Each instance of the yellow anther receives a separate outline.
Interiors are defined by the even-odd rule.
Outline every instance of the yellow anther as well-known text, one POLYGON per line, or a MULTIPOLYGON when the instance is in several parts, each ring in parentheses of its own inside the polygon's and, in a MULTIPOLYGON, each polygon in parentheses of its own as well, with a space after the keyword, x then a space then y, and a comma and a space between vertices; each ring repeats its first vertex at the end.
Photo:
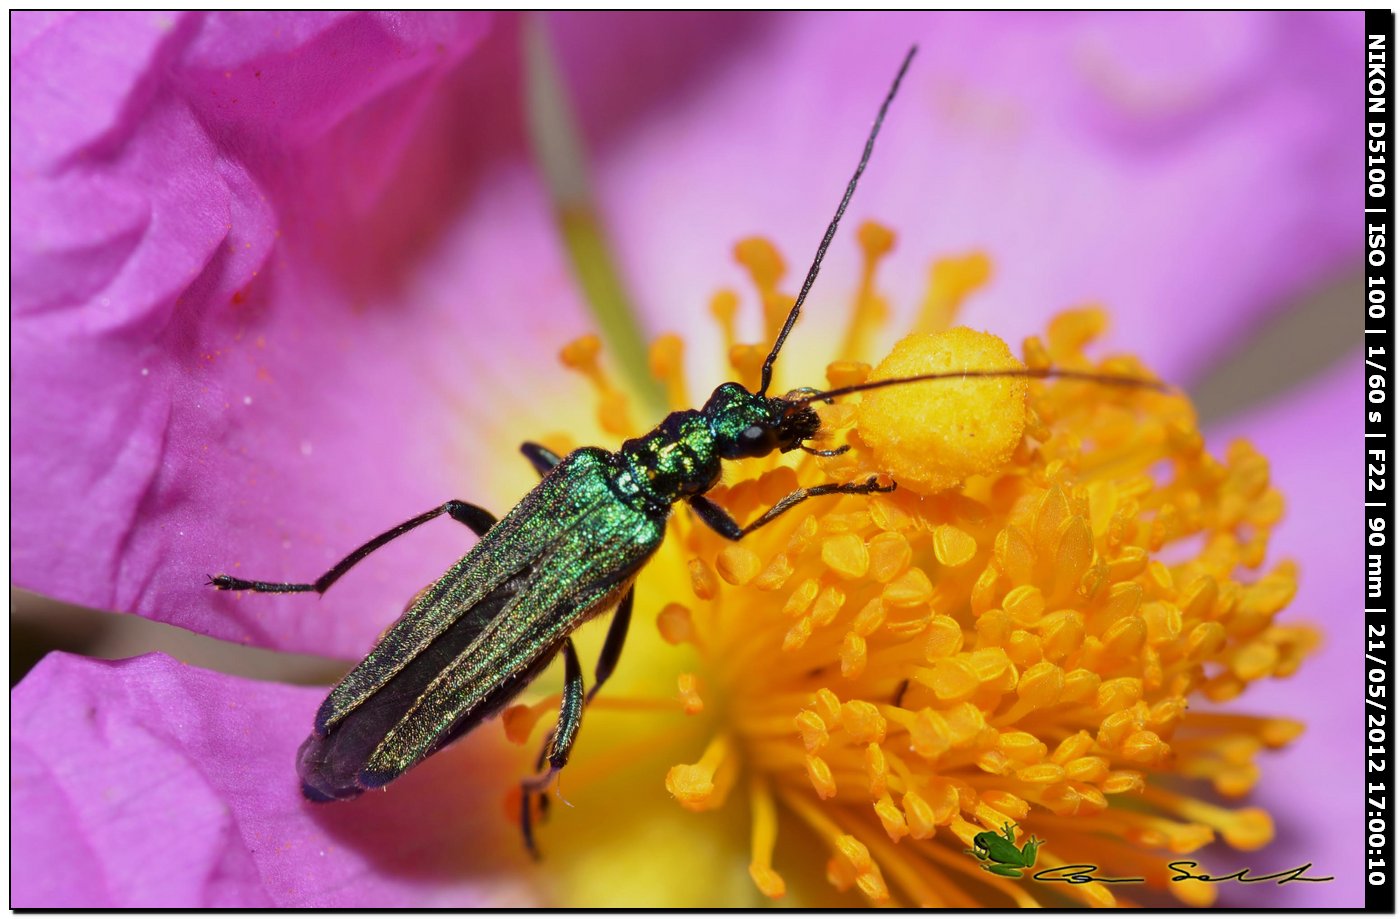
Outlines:
POLYGON ((1052 763, 1041 763, 1017 769, 1015 773, 1016 780, 1035 785, 1049 785, 1064 781, 1066 776, 1066 768, 1052 763))
POLYGON ((1143 696, 1143 684, 1141 678, 1123 677, 1104 681, 1098 687, 1095 702, 1095 711, 1102 716, 1125 710, 1136 704, 1143 696))
POLYGON ((694 624, 690 610, 681 604, 669 603, 658 613, 657 622, 658 630, 666 642, 673 645, 695 641, 694 624))
POLYGON ((933 535, 933 545, 936 557, 940 563, 949 568, 959 567, 974 559, 977 549, 977 544, 974 538, 964 531, 951 525, 944 524, 935 528, 933 535))
POLYGON ((1143 730, 1131 733, 1123 742, 1119 749, 1122 756, 1131 762, 1149 766, 1161 763, 1170 752, 1169 746, 1159 738, 1155 732, 1143 730))
POLYGON ((1100 307, 1087 307, 1062 312, 1052 318, 1047 334, 1049 349, 1054 360, 1058 363, 1074 358, 1090 343, 1104 332, 1108 324, 1107 313, 1100 307))
POLYGON ((998 646, 979 649, 967 655, 967 659, 979 683, 999 682, 999 678, 1006 676, 1012 677, 1010 683, 1002 688, 1010 689, 1014 687, 1015 681, 1009 658, 1003 647, 998 646))
POLYGON ((864 700, 853 700, 843 704, 841 712, 841 726, 854 742, 859 743, 882 742, 885 737, 887 726, 886 720, 874 704, 864 700))
POLYGON ((711 600, 718 594, 719 586, 718 581, 713 571, 702 559, 692 558, 687 563, 690 576, 691 587, 696 597, 702 600, 711 600))
POLYGON ((859 361, 845 360, 829 363, 826 370, 826 378, 829 386, 833 389, 856 385, 865 381, 870 376, 871 368, 869 364, 859 361))
POLYGON ((865 576, 870 564, 870 555, 863 539, 857 534, 848 532, 829 537, 823 541, 821 551, 822 562, 832 571, 840 577, 847 579, 856 579, 865 576))
POLYGON ((1024 630, 1016 630, 1011 633, 1006 646, 1008 655, 1013 663, 1019 668, 1028 668, 1042 661, 1043 657, 1042 641, 1037 636, 1024 630))
POLYGON ((526 743, 541 717, 548 711, 557 709, 559 702, 557 694, 532 705, 519 704, 511 706, 502 713, 502 724, 508 740, 521 746, 526 743))
POLYGON ((785 634, 781 647, 784 652, 791 652, 801 649, 811 637, 813 630, 813 623, 810 617, 804 616, 795 623, 785 634))
POLYGON ((1022 360, 1029 368, 1040 369, 1046 369, 1054 365, 1041 337, 1032 335, 1024 338, 1022 348, 1022 360))
POLYGON ((751 862, 749 869, 749 874, 759 891, 769 898, 776 899, 782 898, 786 892, 786 887, 783 878, 770 867, 760 866, 751 862))
POLYGON ((1041 591, 1036 585, 1021 585, 1008 592, 1002 602, 1002 608, 1020 623, 1026 625, 1033 625, 1045 611, 1045 600, 1041 591))
POLYGON ((848 679, 856 678, 864 672, 868 659, 867 644, 865 638, 854 632, 848 632, 845 636, 839 654, 842 676, 848 679))
POLYGON ((843 591, 833 585, 828 585, 822 589, 812 607, 811 616, 814 626, 823 627, 830 624, 843 607, 845 602, 845 595, 843 591))
POLYGON ((1100 745, 1111 750, 1118 750, 1129 735, 1137 730, 1138 726, 1132 710, 1122 710, 1114 713, 1103 719, 1099 727, 1096 739, 1100 745))
POLYGON ((804 757, 810 782, 820 798, 825 799, 834 797, 838 791, 829 765, 820 757, 809 754, 804 757))
POLYGON ((718 292, 710 299, 710 312, 720 326, 724 342, 725 351, 730 352, 736 343, 736 318, 739 305, 739 296, 735 291, 725 289, 718 292))
POLYGON ((933 837, 939 821, 932 806, 917 791, 911 790, 902 796, 901 803, 910 836, 915 839, 928 839, 933 837))
POLYGON ((732 585, 742 586, 754 580, 762 569, 762 561, 751 549, 741 545, 732 545, 724 548, 716 558, 716 569, 720 577, 732 585))
POLYGON ((653 376, 664 383, 667 391, 668 403, 673 411, 689 407, 691 403, 686 391, 683 360, 684 348, 682 339, 674 334, 665 334, 656 339, 652 344, 649 353, 650 370, 653 376))
POLYGON ((807 612, 817 597, 821 589, 821 583, 813 578, 808 578, 798 585, 785 603, 783 609, 784 614, 790 616, 800 616, 807 612))
POLYGON ((1225 627, 1218 622, 1203 622, 1193 628, 1188 636, 1186 650, 1188 660, 1198 663, 1214 656, 1224 647, 1226 640, 1225 627))
POLYGON ((1117 558, 1109 562, 1109 578, 1116 581, 1125 581, 1135 577, 1146 569, 1149 557, 1145 549, 1137 546, 1129 546, 1124 549, 1117 558))
POLYGON ((794 724, 801 736, 805 748, 808 753, 815 753, 826 745, 829 741, 829 736, 827 728, 820 715, 810 710, 803 710, 794 718, 794 724))
POLYGON ((777 590, 784 586, 793 573, 794 569, 790 557, 785 553, 778 553, 752 582, 753 586, 760 590, 769 591, 777 590))
POLYGON ((961 656, 955 657, 943 658, 933 662, 930 668, 919 671, 920 681, 929 687, 939 699, 946 701, 960 701, 970 697, 977 689, 980 682, 970 663, 961 656))
POLYGON ((1023 731, 1010 731, 1001 733, 996 742, 997 749, 1018 765, 1032 765, 1043 760, 1048 750, 1045 744, 1034 735, 1023 731))
POLYGON ((568 368, 585 374, 591 377, 599 371, 598 360, 601 350, 601 342, 598 336, 593 334, 586 334, 566 344, 560 351, 560 360, 568 368))
POLYGON ((1220 829, 1224 838, 1233 847, 1247 851, 1251 851, 1263 847, 1273 840, 1274 834, 1273 820, 1267 811, 1257 808, 1246 808, 1229 814, 1220 829))
POLYGON ((885 794, 887 786, 887 764, 883 749, 876 743, 872 743, 867 746, 865 754, 865 766, 868 779, 870 795, 877 798, 885 794))
POLYGON ((841 708, 841 702, 834 692, 824 687, 815 692, 813 696, 813 708, 819 714, 830 729, 835 729, 839 723, 841 708))
POLYGON ((932 595, 933 587, 926 573, 920 568, 910 568, 885 586, 881 596, 886 604, 895 607, 910 607, 927 603, 932 595))
POLYGON ((984 253, 975 251, 964 256, 936 260, 931 267, 929 285, 916 328, 922 331, 936 332, 949 328, 955 320, 960 307, 969 295, 987 283, 991 275, 992 266, 990 258, 984 253))
POLYGON ((1096 783, 1101 781, 1109 775, 1109 765, 1107 760, 1102 757, 1094 756, 1083 756, 1072 760, 1066 764, 1065 769, 1068 778, 1076 782, 1091 783, 1096 783))
POLYGON ((1001 573, 994 564, 988 564, 979 575, 976 582, 972 588, 970 598, 970 607, 973 614, 978 617, 995 606, 1000 593, 1001 573))
POLYGON ((1039 662, 1022 673, 1016 688, 1018 697, 1028 706, 1033 709, 1054 705, 1059 701, 1065 685, 1065 674, 1061 668, 1049 662, 1039 662))
POLYGON ((956 620, 944 615, 935 615, 930 620, 927 630, 927 640, 925 646, 925 658, 931 662, 954 655, 962 649, 964 641, 963 630, 956 620))
POLYGON ((765 238, 756 236, 746 238, 738 242, 734 248, 734 257, 747 271, 762 294, 773 291, 787 269, 781 255, 772 242, 765 238))
POLYGON ((693 673, 683 673, 678 675, 677 681, 680 698, 684 712, 688 715, 695 715, 703 711, 704 705, 699 693, 699 678, 693 673))
POLYGON ((1112 771, 1101 781, 1100 786, 1105 794, 1127 794, 1141 792, 1145 786, 1145 779, 1142 773, 1130 770, 1112 771))
POLYGON ((857 614, 852 624, 852 630, 857 634, 867 638, 877 630, 885 622, 885 609, 880 599, 876 597, 869 601, 857 614))
POLYGON ((1147 639, 1147 625, 1139 616, 1130 616, 1116 621, 1105 630, 1102 640, 1106 653, 1117 658, 1130 658, 1138 653, 1147 639))
POLYGON ((897 843, 910 832, 903 813, 887 793, 877 799, 874 805, 874 810, 884 829, 892 841, 897 843))
POLYGON ((850 865, 856 876, 856 885, 864 894, 872 899, 879 900, 888 898, 888 893, 878 867, 871 858, 868 848, 853 836, 841 835, 834 840, 834 844, 840 856, 850 865))
MULTIPOLYGON (((872 448, 876 461, 898 481, 936 490, 952 487, 971 475, 993 471, 1005 463, 1020 440, 1025 421, 1026 380, 1021 377, 983 379, 949 379, 891 387, 864 393, 857 416, 862 439, 872 448)), ((872 380, 891 379, 930 373, 1022 369, 1003 341, 991 335, 961 328, 938 334, 917 334, 904 338, 874 370, 872 380)))
POLYGON ((1172 604, 1160 602, 1145 604, 1142 610, 1142 619, 1146 627, 1146 640, 1153 645, 1158 645, 1173 641, 1180 635, 1183 625, 1183 612, 1172 604))
POLYGON ((883 496, 874 496, 868 501, 868 506, 874 525, 887 532, 905 532, 914 528, 915 522, 911 514, 889 497, 883 496))
POLYGON ((1101 678, 1098 674, 1085 669, 1080 668, 1066 672, 1064 691, 1062 695, 1062 701, 1069 702, 1085 702, 1095 699, 1101 678))
POLYGON ((871 579, 877 583, 886 584, 905 570, 912 560, 912 550, 907 539, 901 533, 891 532, 880 532, 872 538, 866 548, 869 556, 869 574, 871 579))
POLYGON ((673 766, 668 772, 665 783, 668 792, 686 809, 698 812, 714 809, 722 806, 737 777, 738 769, 728 737, 721 735, 711 741, 698 763, 673 766))
POLYGON ((1086 731, 1080 731, 1065 738, 1058 746, 1050 758, 1052 762, 1063 765, 1087 754, 1093 747, 1093 740, 1086 731))
POLYGON ((859 225, 857 232, 857 238, 867 261, 872 262, 885 255, 893 249, 895 242, 895 234, 891 229, 877 222, 868 220, 859 225))
POLYGON ((911 749, 920 756, 929 760, 936 760, 951 747, 952 739, 945 720, 942 716, 930 709, 924 709, 919 712, 914 721, 909 727, 909 733, 911 749))
POLYGON ((1211 618, 1219 595, 1218 585, 1214 577, 1202 576, 1192 583, 1183 596, 1181 602, 1181 610, 1184 620, 1188 622, 1197 622, 1211 618))

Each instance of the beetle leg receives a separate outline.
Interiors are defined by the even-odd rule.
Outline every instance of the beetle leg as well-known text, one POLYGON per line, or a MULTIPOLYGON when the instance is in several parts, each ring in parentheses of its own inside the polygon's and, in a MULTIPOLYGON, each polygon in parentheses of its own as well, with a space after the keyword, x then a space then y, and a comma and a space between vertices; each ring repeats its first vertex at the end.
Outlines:
POLYGON ((466 525, 480 538, 497 522, 495 516, 480 506, 453 499, 379 535, 352 552, 314 582, 302 583, 265 582, 244 580, 221 574, 209 578, 208 584, 222 590, 246 590, 277 593, 296 592, 310 592, 323 593, 352 567, 374 551, 419 526, 444 514, 466 525))
POLYGON ((635 586, 631 586, 627 591, 614 613, 595 669, 595 682, 587 694, 585 702, 590 702, 613 672, 618 662, 628 633, 634 600, 635 586))
MULTIPOLYGON (((585 695, 584 704, 590 703, 602 686, 612 674, 620 657, 629 628, 635 591, 635 587, 630 587, 614 612, 595 670, 595 682, 585 695)), ((535 764, 536 773, 542 771, 554 745, 557 728, 552 728, 545 737, 535 764)), ((549 797, 541 791, 538 795, 541 818, 547 814, 549 806, 549 797)))
POLYGON ((565 664, 565 685, 561 702, 559 718, 547 744, 538 767, 542 769, 547 760, 549 767, 547 771, 522 781, 521 825, 526 847, 534 858, 539 856, 533 837, 530 802, 533 795, 543 793, 558 773, 566 764, 579 731, 586 700, 581 668, 572 640, 566 637, 563 644, 565 664))
POLYGON ((689 503, 704 523, 725 538, 736 541, 749 533, 770 522, 791 508, 810 498, 833 494, 859 494, 882 493, 893 491, 896 486, 892 483, 888 486, 881 486, 877 478, 873 476, 863 483, 827 484, 806 488, 800 488, 786 496, 752 523, 741 528, 730 514, 717 504, 702 496, 697 495, 689 499, 689 503))
POLYGON ((557 454, 540 444, 527 441, 521 445, 520 451, 542 477, 562 460, 557 454))

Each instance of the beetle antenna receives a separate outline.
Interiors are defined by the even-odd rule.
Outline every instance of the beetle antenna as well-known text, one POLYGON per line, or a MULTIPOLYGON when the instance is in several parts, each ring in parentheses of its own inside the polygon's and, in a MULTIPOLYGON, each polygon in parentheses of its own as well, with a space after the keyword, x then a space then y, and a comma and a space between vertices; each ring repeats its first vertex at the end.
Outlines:
POLYGON ((888 109, 917 50, 917 44, 909 49, 879 110, 865 144, 861 158, 846 188, 845 192, 820 244, 798 295, 770 352, 763 365, 758 395, 764 396, 771 382, 773 365, 786 338, 796 322, 801 308, 818 274, 821 263, 870 157, 877 137, 888 109))
POLYGON ((1053 368, 1028 368, 1017 370, 974 370, 939 372, 906 377, 868 382, 815 393, 790 403, 795 406, 807 405, 813 402, 890 386, 938 380, 999 378, 1062 379, 1168 392, 1171 388, 1163 382, 1140 377, 1053 368))

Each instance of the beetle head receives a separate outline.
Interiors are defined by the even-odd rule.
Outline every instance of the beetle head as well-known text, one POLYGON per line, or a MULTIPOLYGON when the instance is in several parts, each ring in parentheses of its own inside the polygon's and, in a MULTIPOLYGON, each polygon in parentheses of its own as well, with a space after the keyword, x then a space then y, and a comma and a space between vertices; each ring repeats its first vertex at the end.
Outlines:
POLYGON ((816 436, 820 428, 820 420, 810 405, 777 397, 767 397, 750 392, 738 383, 728 382, 718 387, 712 394, 702 410, 714 431, 717 449, 722 457, 727 460, 763 456, 775 451, 785 452, 802 447, 805 442, 816 436))

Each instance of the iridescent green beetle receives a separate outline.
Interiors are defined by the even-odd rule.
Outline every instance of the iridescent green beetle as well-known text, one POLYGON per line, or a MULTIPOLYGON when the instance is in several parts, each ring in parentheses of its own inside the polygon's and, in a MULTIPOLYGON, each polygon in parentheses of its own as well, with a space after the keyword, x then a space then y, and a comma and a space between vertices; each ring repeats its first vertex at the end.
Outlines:
POLYGON ((541 795, 567 762, 587 704, 611 675, 620 655, 631 618, 634 579, 661 542, 674 504, 685 500, 704 524, 735 541, 806 500, 824 495, 887 492, 896 486, 875 480, 797 489, 745 527, 703 494, 719 483, 723 462, 796 449, 827 456, 844 450, 819 451, 806 443, 819 435, 820 421, 811 403, 879 387, 954 377, 1054 376, 1153 386, 1149 382, 1054 370, 961 372, 876 381, 823 392, 804 390, 785 397, 767 396, 776 357, 794 324, 873 149, 884 118, 915 53, 911 47, 883 101, 861 156, 787 319, 764 363, 757 393, 731 381, 718 387, 701 409, 674 412, 645 436, 626 441, 617 452, 585 447, 560 458, 540 445, 528 443, 521 450, 543 478, 501 521, 481 507, 453 499, 365 543, 313 583, 273 583, 217 575, 209 580, 218 589, 269 592, 323 592, 360 560, 395 538, 445 513, 481 537, 468 553, 422 594, 324 700, 296 761, 305 796, 315 802, 342 800, 379 788, 503 709, 562 651, 565 661, 565 685, 558 720, 537 760, 537 775, 523 781, 521 823, 527 847, 533 852, 531 795, 541 795), (616 607, 588 692, 570 635, 580 624, 616 607))

